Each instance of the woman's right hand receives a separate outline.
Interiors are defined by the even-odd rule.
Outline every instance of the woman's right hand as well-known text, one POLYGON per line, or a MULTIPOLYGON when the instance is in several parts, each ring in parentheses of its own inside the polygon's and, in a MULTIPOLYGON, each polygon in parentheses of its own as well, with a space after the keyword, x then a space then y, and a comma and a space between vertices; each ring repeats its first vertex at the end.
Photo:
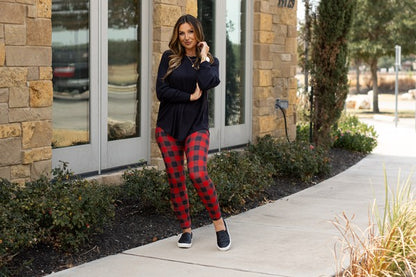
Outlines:
POLYGON ((190 96, 190 101, 194 101, 198 100, 201 96, 202 95, 202 91, 199 87, 198 83, 196 83, 196 88, 194 92, 194 94, 193 92, 190 96))
POLYGON ((204 41, 201 42, 200 43, 199 41, 198 46, 200 50, 200 53, 202 61, 205 61, 205 59, 208 55, 209 50, 210 48, 206 42, 204 41))

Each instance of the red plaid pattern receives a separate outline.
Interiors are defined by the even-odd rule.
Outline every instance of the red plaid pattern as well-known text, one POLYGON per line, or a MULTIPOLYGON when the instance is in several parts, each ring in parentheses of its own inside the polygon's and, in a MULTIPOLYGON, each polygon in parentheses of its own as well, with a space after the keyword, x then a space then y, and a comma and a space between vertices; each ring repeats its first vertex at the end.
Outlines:
POLYGON ((184 154, 186 154, 187 160, 188 172, 193 184, 196 189, 212 220, 217 220, 221 218, 221 214, 215 187, 208 175, 207 170, 207 160, 209 145, 209 133, 205 130, 195 132, 190 135, 183 141, 178 141, 174 138, 166 133, 160 127, 156 127, 156 140, 161 151, 163 157, 170 186, 171 199, 173 204, 175 214, 180 223, 182 229, 191 228, 191 222, 189 208, 189 201, 185 183, 184 160, 184 154))

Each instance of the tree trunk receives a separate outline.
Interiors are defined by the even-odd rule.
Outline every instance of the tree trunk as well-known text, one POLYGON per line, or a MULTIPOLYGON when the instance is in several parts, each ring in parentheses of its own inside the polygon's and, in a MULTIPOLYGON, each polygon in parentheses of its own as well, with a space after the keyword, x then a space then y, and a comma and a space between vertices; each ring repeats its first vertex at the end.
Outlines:
POLYGON ((377 66, 377 59, 372 59, 370 66, 371 67, 371 71, 373 86, 373 113, 379 113, 378 98, 378 85, 377 66))

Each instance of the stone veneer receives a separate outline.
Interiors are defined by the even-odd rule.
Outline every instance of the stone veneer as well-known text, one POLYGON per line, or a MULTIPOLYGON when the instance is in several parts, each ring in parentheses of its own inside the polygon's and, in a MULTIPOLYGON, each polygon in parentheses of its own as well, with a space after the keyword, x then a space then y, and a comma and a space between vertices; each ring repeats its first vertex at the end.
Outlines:
POLYGON ((52 108, 53 92, 52 86, 51 51, 51 0, 0 0, 0 150, 0 177, 23 184, 27 181, 36 179, 42 174, 48 174, 51 169, 52 108))
POLYGON ((289 107, 286 111, 287 126, 290 139, 294 139, 296 135, 296 97, 297 83, 296 79, 297 49, 297 29, 296 2, 293 8, 283 7, 279 7, 280 0, 254 0, 253 60, 253 76, 252 137, 254 138, 263 136, 267 134, 277 137, 285 137, 285 130, 283 114, 280 110, 275 110, 274 103, 277 98, 289 101, 289 107))

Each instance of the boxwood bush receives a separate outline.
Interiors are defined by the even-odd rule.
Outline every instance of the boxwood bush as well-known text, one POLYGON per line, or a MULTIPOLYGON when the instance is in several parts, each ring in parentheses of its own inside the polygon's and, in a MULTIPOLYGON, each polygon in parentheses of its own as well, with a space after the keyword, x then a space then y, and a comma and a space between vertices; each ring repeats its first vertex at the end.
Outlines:
POLYGON ((101 231, 104 224, 110 220, 114 215, 115 210, 113 197, 115 193, 113 188, 102 186, 84 179, 77 178, 64 167, 53 169, 53 180, 43 176, 34 182, 27 182, 24 187, 0 178, 0 274, 8 275, 6 264, 12 260, 15 255, 39 243, 47 244, 62 250, 75 251, 93 234, 101 231))
POLYGON ((262 192, 274 182, 272 177, 273 169, 271 164, 263 162, 260 157, 253 155, 247 152, 230 151, 226 151, 215 155, 208 163, 208 170, 211 178, 216 185, 217 190, 219 197, 220 204, 223 210, 234 211, 240 211, 244 206, 247 201, 257 199, 261 192, 262 192))
POLYGON ((126 201, 140 203, 141 208, 151 210, 153 210, 158 213, 164 213, 170 209, 170 196, 167 176, 165 172, 151 167, 144 166, 142 169, 129 169, 123 173, 123 183, 121 187, 121 192, 118 197, 120 201, 124 202, 126 201))
MULTIPOLYGON (((377 145, 377 134, 373 126, 370 126, 360 121, 357 116, 343 114, 339 120, 331 133, 332 141, 333 141, 332 148, 340 148, 352 151, 355 151, 363 153, 370 153, 377 145)), ((296 140, 299 142, 304 141, 306 144, 309 140, 309 123, 302 122, 298 122, 296 128, 296 140)))
POLYGON ((20 251, 35 244, 40 241, 42 236, 37 225, 36 221, 25 212, 27 205, 27 199, 22 197, 21 190, 16 184, 11 183, 5 179, 0 179, 0 276, 4 275, 7 276, 9 275, 5 266, 20 251))
MULTIPOLYGON (((216 187, 219 198, 221 208, 225 211, 237 211, 241 210, 247 200, 255 198, 262 191, 273 182, 272 177, 272 169, 270 165, 263 166, 259 157, 250 156, 245 152, 238 152, 226 151, 215 155, 208 161, 208 169, 209 175, 216 187)), ((163 213, 170 212, 171 208, 170 201, 170 190, 165 171, 145 167, 142 169, 133 169, 126 171, 123 175, 124 182, 122 186, 123 197, 129 196, 130 201, 135 199, 143 207, 159 213, 163 213)), ((193 214, 201 212, 205 209, 199 197, 188 176, 187 177, 187 186, 191 212, 193 214)))
POLYGON ((50 244, 62 249, 70 249, 75 250, 93 234, 102 231, 102 227, 114 216, 115 211, 113 195, 109 188, 87 180, 75 177, 59 169, 54 171, 56 173, 55 177, 51 182, 48 178, 43 177, 33 182, 27 183, 25 188, 21 192, 25 201, 25 211, 36 223, 42 236, 43 242, 50 244))
MULTIPOLYGON (((121 192, 118 197, 119 201, 124 202, 133 202, 139 204, 140 208, 152 213, 158 213, 160 214, 173 212, 170 200, 170 189, 166 172, 163 170, 156 169, 152 167, 145 166, 140 169, 130 169, 124 172, 123 177, 123 183, 121 187, 121 192)), ((204 207, 200 203, 198 195, 190 182, 188 175, 186 181, 191 213, 199 213, 204 207)))
POLYGON ((322 176, 329 173, 330 168, 328 155, 325 150, 314 146, 304 141, 295 141, 291 143, 271 137, 270 134, 258 139, 256 144, 251 144, 248 149, 254 155, 258 156, 262 160, 262 164, 269 163, 274 167, 274 174, 276 177, 281 176, 298 178, 303 181, 310 181, 315 176, 322 176))
POLYGON ((339 121, 337 127, 333 130, 332 135, 334 139, 333 146, 335 148, 341 148, 349 150, 354 151, 365 153, 370 153, 377 145, 377 135, 375 130, 373 126, 368 126, 367 124, 360 122, 356 116, 349 116, 343 115, 339 121))

